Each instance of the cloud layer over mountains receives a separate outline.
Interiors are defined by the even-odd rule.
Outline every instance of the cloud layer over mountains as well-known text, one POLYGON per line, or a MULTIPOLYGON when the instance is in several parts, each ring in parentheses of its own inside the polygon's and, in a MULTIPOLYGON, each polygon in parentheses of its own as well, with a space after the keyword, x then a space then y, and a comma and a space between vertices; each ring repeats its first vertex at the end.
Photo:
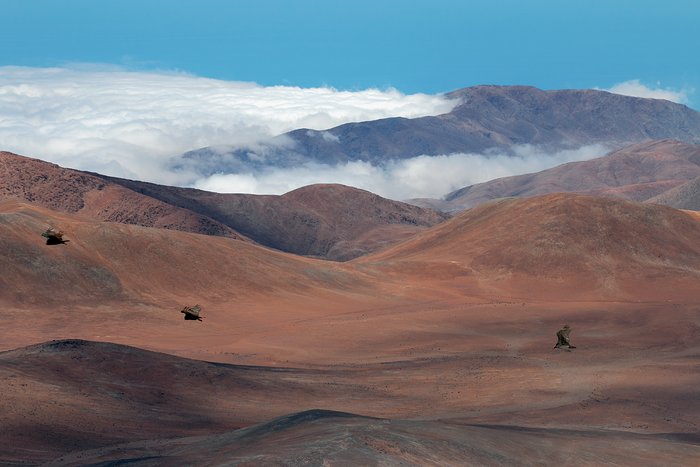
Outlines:
POLYGON ((609 149, 599 143, 572 150, 564 150, 553 153, 544 152, 533 146, 525 145, 515 147, 512 151, 515 155, 496 152, 485 154, 455 154, 432 156, 425 155, 407 159, 393 160, 381 167, 368 162, 356 161, 335 165, 308 162, 292 169, 271 167, 266 169, 237 174, 217 174, 197 181, 193 186, 207 191, 270 194, 284 193, 296 188, 316 183, 339 183, 367 190, 390 199, 403 200, 414 198, 439 198, 456 189, 496 178, 538 171, 568 162, 586 160, 605 155, 609 149))
MULTIPOLYGON (((456 188, 498 177, 541 170, 565 162, 603 156, 607 149, 598 145, 550 154, 541 153, 536 147, 524 146, 515 149, 516 158, 502 154, 450 154, 439 156, 422 156, 399 161, 389 161, 383 168, 364 162, 354 162, 331 166, 307 161, 291 169, 268 167, 217 174, 204 178, 193 171, 172 169, 171 158, 192 149, 208 146, 253 146, 258 142, 269 142, 273 136, 298 128, 324 129, 353 121, 363 121, 395 116, 412 118, 449 112, 457 104, 438 95, 405 95, 393 89, 379 90, 340 91, 330 88, 305 89, 288 86, 263 87, 254 83, 232 82, 197 77, 181 73, 135 72, 101 66, 83 66, 70 68, 42 68, 0 67, 0 149, 38 158, 69 167, 121 177, 174 185, 191 186, 214 191, 279 194, 312 183, 342 183, 363 188, 389 198, 438 197, 456 188)), ((636 81, 630 81, 609 89, 614 92, 683 101, 686 95, 667 89, 651 89, 636 81)))
POLYGON ((172 73, 153 73, 90 69, 0 67, 0 139, 3 149, 81 169, 99 171, 113 175, 175 183, 162 169, 164 158, 204 146, 248 144, 300 127, 324 129, 352 121, 370 120, 393 116, 414 117, 449 112, 455 103, 441 97, 422 94, 405 95, 393 89, 385 90, 340 91, 330 88, 304 89, 284 86, 264 87, 251 83, 222 81, 172 73))

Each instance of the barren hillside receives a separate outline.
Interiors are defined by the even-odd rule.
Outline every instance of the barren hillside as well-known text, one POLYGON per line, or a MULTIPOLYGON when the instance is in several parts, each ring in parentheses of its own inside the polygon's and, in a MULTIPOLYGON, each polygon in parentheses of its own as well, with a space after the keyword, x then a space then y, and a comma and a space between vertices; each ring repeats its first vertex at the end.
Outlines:
POLYGON ((644 201, 682 184, 700 175, 700 146, 685 144, 671 140, 646 142, 623 148, 606 156, 586 161, 568 163, 536 173, 497 179, 463 188, 447 195, 444 201, 438 200, 431 204, 444 210, 457 211, 472 207, 492 199, 508 197, 524 197, 561 192, 573 192, 598 196, 613 196, 638 201, 644 201))
POLYGON ((700 176, 698 177, 649 199, 645 201, 652 203, 656 203, 665 205, 680 209, 684 209, 696 211, 700 211, 700 176))
POLYGON ((643 204, 611 198, 599 198, 570 194, 553 194, 539 197, 494 201, 466 211, 427 232, 385 251, 359 259, 358 263, 399 270, 413 264, 441 262, 444 268, 496 287, 515 286, 515 290, 533 297, 551 290, 578 296, 626 296, 630 298, 642 298, 653 290, 655 295, 673 282, 678 289, 682 283, 693 290, 700 275, 700 224, 686 213, 659 205, 643 204))

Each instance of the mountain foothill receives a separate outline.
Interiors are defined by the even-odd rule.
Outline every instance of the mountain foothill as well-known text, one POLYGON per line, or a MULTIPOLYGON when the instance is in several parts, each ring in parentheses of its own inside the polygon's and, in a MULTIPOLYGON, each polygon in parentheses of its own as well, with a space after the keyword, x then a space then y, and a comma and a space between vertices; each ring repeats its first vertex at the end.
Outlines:
MULTIPOLYGON (((463 187, 437 199, 390 200, 361 189, 337 184, 310 185, 279 195, 226 194, 117 178, 63 167, 25 155, 0 151, 0 319, 6 331, 0 340, 0 463, 31 465, 199 465, 222 464, 261 465, 520 465, 552 465, 571 460, 573 451, 582 464, 691 465, 700 455, 700 410, 698 360, 700 349, 700 114, 684 105, 590 90, 545 91, 525 86, 476 86, 447 94, 459 102, 448 114, 412 119, 396 118, 346 124, 320 132, 301 128, 281 136, 294 144, 268 148, 268 162, 282 166, 289 160, 331 163, 362 159, 376 164, 421 155, 507 150, 522 143, 557 149, 600 143, 613 149, 602 157, 463 187), (574 349, 554 349, 557 329, 570 324, 574 349), (50 246, 41 234, 48 228, 60 229, 67 242, 50 246), (202 321, 183 321, 180 308, 200 304, 202 321)), ((239 149, 219 159, 205 147, 176 158, 176 164, 201 164, 203 174, 247 163, 239 149)))

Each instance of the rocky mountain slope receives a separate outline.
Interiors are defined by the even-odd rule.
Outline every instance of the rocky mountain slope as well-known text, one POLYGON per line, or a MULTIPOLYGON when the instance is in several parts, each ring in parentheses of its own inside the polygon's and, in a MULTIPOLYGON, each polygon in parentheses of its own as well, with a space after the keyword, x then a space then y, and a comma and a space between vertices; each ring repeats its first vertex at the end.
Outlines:
POLYGON ((689 210, 700 211, 700 176, 683 184, 662 193, 647 200, 647 202, 661 204, 673 207, 679 209, 685 209, 689 210))
POLYGON ((321 131, 300 129, 284 134, 270 142, 251 147, 224 151, 207 148, 190 152, 173 161, 174 166, 186 167, 203 175, 221 172, 233 173, 268 166, 293 166, 308 160, 329 164, 361 160, 380 165, 394 159, 402 159, 423 155, 441 155, 455 153, 484 153, 491 149, 508 150, 511 146, 525 144, 539 146, 545 150, 578 147, 595 143, 608 143, 615 147, 653 139, 673 139, 690 144, 700 144, 700 113, 682 105, 663 100, 629 97, 596 90, 545 90, 524 86, 476 86, 451 92, 446 96, 460 101, 452 111, 442 115, 411 119, 393 118, 347 124, 321 131))
POLYGON ((56 165, 5 152, 0 154, 0 173, 3 183, 0 187, 0 198, 19 199, 62 212, 76 213, 91 219, 242 239, 246 236, 265 246, 297 254, 336 260, 347 260, 400 241, 421 230, 443 221, 447 216, 432 210, 385 199, 365 191, 339 185, 322 185, 305 187, 282 196, 267 196, 220 194, 191 189, 170 187, 114 178, 62 168, 56 165))
POLYGON ((291 253, 342 261, 354 258, 398 242, 418 232, 445 220, 448 216, 433 210, 386 199, 366 191, 338 184, 322 184, 303 187, 280 196, 274 195, 222 194, 198 190, 169 187, 135 181, 107 178, 111 181, 153 198, 203 214, 236 230, 263 245, 291 253))
POLYGON ((205 216, 139 194, 115 184, 107 182, 96 175, 65 168, 46 162, 6 152, 0 152, 0 199, 20 199, 56 211, 80 214, 92 219, 152 227, 165 228, 235 238, 240 238, 239 234, 232 229, 205 216))
POLYGON ((511 197, 524 197, 561 192, 571 192, 601 196, 613 196, 638 201, 644 201, 700 176, 700 145, 691 145, 672 140, 661 140, 641 143, 623 148, 606 156, 586 161, 568 163, 539 172, 497 179, 463 188, 450 193, 442 200, 415 200, 417 204, 434 207, 448 211, 458 211, 472 207, 492 199, 511 197))

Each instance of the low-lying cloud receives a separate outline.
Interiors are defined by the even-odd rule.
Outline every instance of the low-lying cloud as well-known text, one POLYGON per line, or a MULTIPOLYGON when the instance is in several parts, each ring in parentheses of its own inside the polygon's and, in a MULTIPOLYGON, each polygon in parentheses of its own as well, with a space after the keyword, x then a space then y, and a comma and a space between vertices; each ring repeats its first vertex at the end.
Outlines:
POLYGON ((470 185, 502 177, 540 171, 568 162, 586 160, 603 156, 609 152, 609 148, 599 144, 595 144, 572 150, 564 150, 552 153, 544 151, 535 146, 525 145, 512 148, 513 153, 494 152, 487 154, 456 154, 433 156, 426 155, 402 160, 393 160, 382 166, 373 165, 367 162, 357 161, 334 165, 307 162, 294 168, 270 168, 233 174, 217 174, 195 181, 194 186, 203 190, 233 193, 281 194, 303 186, 318 183, 339 183, 367 190, 387 198, 401 200, 413 198, 440 198, 452 191, 470 185))
POLYGON ((296 128, 327 129, 347 122, 370 120, 394 116, 415 117, 449 112, 456 103, 440 96, 421 94, 405 95, 393 89, 379 90, 342 91, 329 88, 302 88, 286 86, 261 86, 254 83, 225 81, 198 77, 180 73, 137 72, 88 66, 76 68, 46 68, 0 67, 0 149, 46 160, 77 169, 95 171, 111 175, 172 184, 187 182, 165 169, 167 158, 197 148, 215 145, 249 145, 296 128))
POLYGON ((662 88, 660 83, 656 83, 656 87, 649 87, 641 83, 640 80, 635 79, 616 84, 610 88, 604 90, 617 94, 635 97, 662 99, 668 100, 675 103, 688 104, 690 100, 689 96, 693 91, 687 89, 678 91, 668 88, 662 88))
MULTIPOLYGON (((82 66, 69 68, 0 67, 0 149, 53 162, 68 167, 122 177, 170 185, 191 186, 214 191, 266 194, 279 194, 313 183, 341 183, 365 189, 389 198, 441 197, 454 189, 500 177, 538 171, 566 162, 587 159, 604 155, 608 149, 598 145, 552 154, 531 146, 519 146, 508 153, 454 154, 389 161, 380 166, 358 161, 335 165, 327 165, 305 159, 289 160, 284 169, 272 165, 265 158, 265 150, 290 144, 289 139, 277 137, 287 131, 300 128, 323 130, 345 123, 398 116, 412 118, 449 112, 457 104, 439 95, 414 94, 405 95, 393 89, 379 90, 342 91, 329 88, 305 89, 287 86, 261 86, 254 83, 225 81, 198 77, 182 73, 138 72, 100 66, 82 66), (231 170, 213 175, 189 164, 205 164, 205 160, 182 160, 179 167, 173 164, 173 157, 193 149, 208 147, 220 152, 219 163, 234 149, 243 146, 253 149, 247 161, 233 161, 231 170)), ((609 91, 681 101, 687 98, 686 94, 665 89, 651 89, 634 80, 617 85, 609 91)), ((318 134, 329 141, 337 141, 337 136, 324 131, 318 134)))

